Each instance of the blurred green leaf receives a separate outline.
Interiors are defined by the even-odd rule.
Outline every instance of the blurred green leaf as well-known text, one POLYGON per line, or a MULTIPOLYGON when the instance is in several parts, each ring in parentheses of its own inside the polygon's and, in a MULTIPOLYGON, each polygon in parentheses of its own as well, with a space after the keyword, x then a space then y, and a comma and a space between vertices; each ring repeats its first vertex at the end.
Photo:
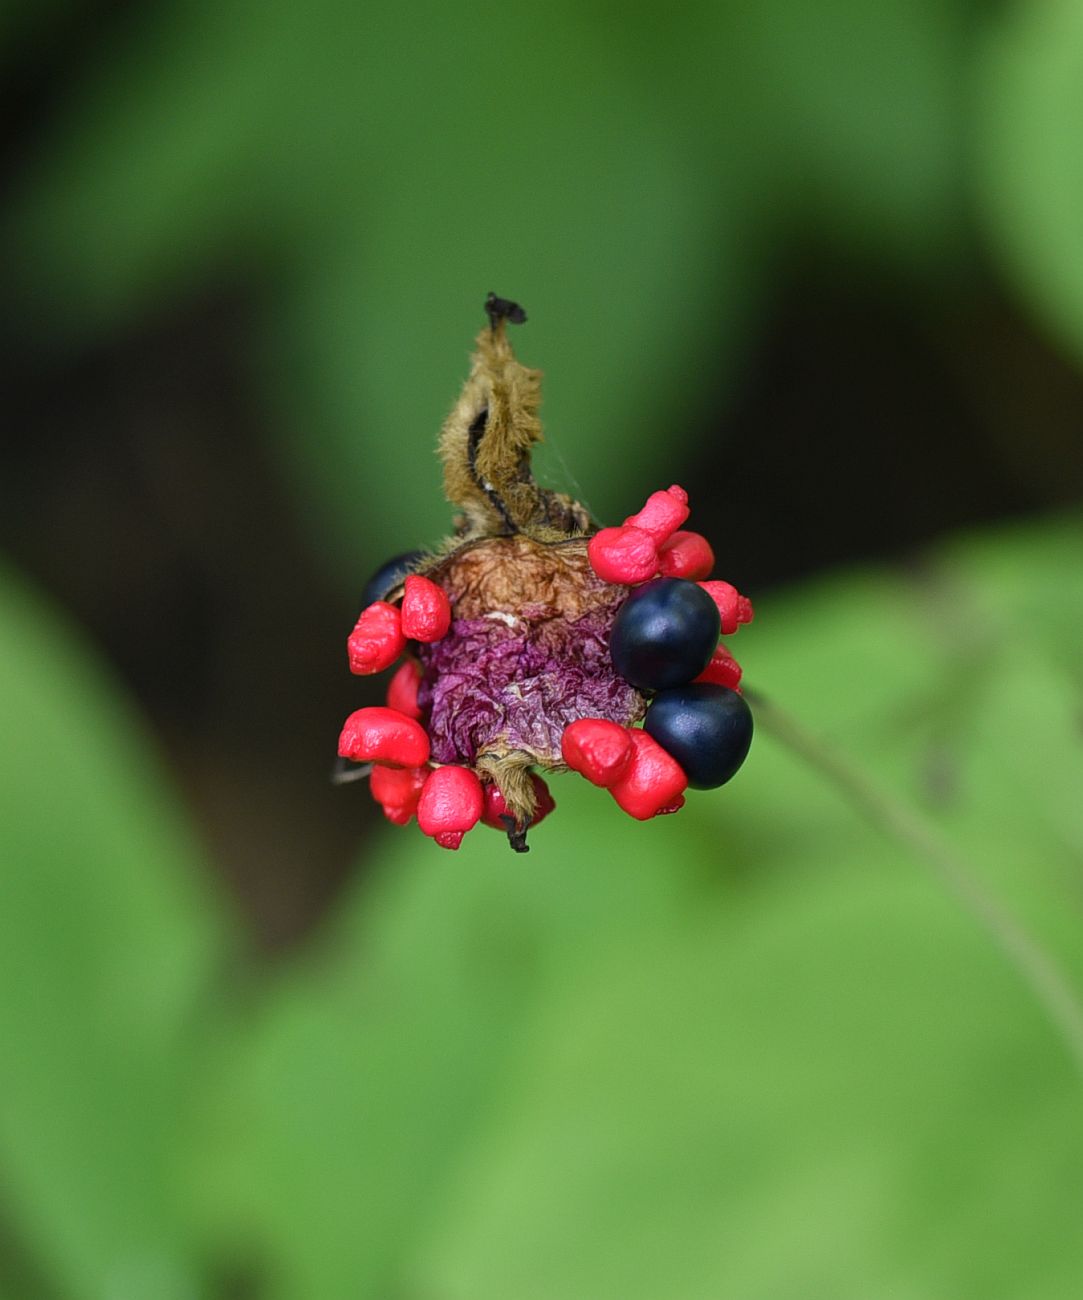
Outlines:
POLYGON ((977 137, 982 210, 995 249, 1025 300, 1077 355, 1083 350, 1083 248, 1078 235, 1083 216, 1083 157, 1077 143, 1083 114, 1083 8, 1069 0, 1045 4, 1016 4, 1003 7, 984 45, 979 66, 977 137))
POLYGON ((866 863, 841 860, 837 874, 794 881, 739 910, 723 899, 693 922, 612 954, 591 980, 554 1001, 445 1203, 448 1216, 402 1294, 480 1300, 490 1297, 692 1297, 914 1296, 1075 1294, 1045 1285, 1066 1254, 1083 1263, 1072 1225, 1083 1139, 1078 1087, 1017 984, 932 886, 911 875, 869 877, 866 863))
MULTIPOLYGON (((272 1297, 502 1298, 800 1296, 1072 1296, 1083 1256, 1071 1226, 1083 1129, 1072 1061, 1025 985, 985 933, 912 853, 866 824, 821 776, 761 735, 739 780, 719 793, 693 796, 680 816, 641 826, 624 819, 607 797, 570 777, 556 782, 559 812, 535 833, 531 857, 514 859, 497 836, 479 830, 453 858, 410 833, 396 834, 375 890, 355 899, 327 947, 281 979, 250 1029, 224 1027, 221 1057, 228 1087, 209 1115, 193 1176, 206 1232, 222 1251, 239 1238, 264 1265, 272 1297)), ((920 805, 1079 979, 1082 814, 1070 795, 1083 781, 1078 682, 1064 673, 1057 649, 1062 624, 1083 609, 1083 533, 1072 521, 950 547, 914 573, 845 574, 762 606, 736 643, 750 682, 788 706, 907 803, 920 805)))
POLYGON ((221 919, 201 877, 202 860, 166 791, 155 758, 78 632, 62 624, 6 572, 0 572, 0 783, 0 1037, 0 1197, 8 1228, 45 1277, 71 1297, 189 1297, 195 1284, 174 1197, 180 1099, 189 1081, 193 1013, 206 992, 223 937, 221 919))
POLYGON ((491 1108, 533 1010, 564 972, 609 946, 615 935, 650 934, 693 896, 689 878, 663 860, 673 830, 630 823, 614 806, 598 811, 595 791, 560 784, 560 813, 536 833, 529 857, 512 856, 503 837, 483 830, 454 858, 413 834, 391 840, 379 876, 348 906, 326 948, 284 975, 249 1025, 224 1024, 221 1054, 227 1088, 205 1105, 203 1142, 193 1163, 193 1208, 216 1252, 256 1258, 270 1296, 389 1296, 452 1171, 491 1108))
POLYGON ((15 209, 14 230, 36 313, 49 290, 53 322, 75 330, 99 329, 222 275, 257 275, 275 284, 257 376, 292 479, 305 487, 327 554, 379 553, 437 539, 447 525, 428 451, 461 382, 486 290, 524 301, 532 320, 519 345, 525 358, 548 371, 545 415, 553 446, 538 461, 550 485, 582 490, 601 519, 615 518, 655 484, 663 463, 708 417, 696 404, 723 399, 732 369, 755 326, 766 276, 795 229, 923 266, 954 241, 963 206, 958 158, 964 131, 960 91, 968 6, 893 4, 873 10, 849 0, 810 10, 790 3, 687 6, 660 21, 656 7, 558 4, 545 12, 508 4, 340 7, 240 0, 140 10, 69 105, 15 209))
MULTIPOLYGON (((497 1105, 444 1198, 445 1213, 408 1276, 403 1295, 458 1297, 685 1297, 914 1296, 1075 1296, 1083 1249, 1072 1226, 1083 1142, 1079 1079, 1066 1052, 1023 983, 978 925, 908 851, 867 828, 820 778, 762 736, 735 786, 683 812, 712 831, 731 880, 691 918, 613 947, 594 971, 577 970, 538 1016, 497 1105), (732 888, 732 860, 743 864, 741 893, 732 888)), ((918 577, 856 576, 816 584, 781 606, 767 602, 738 642, 753 683, 800 710, 837 747, 909 803, 926 803, 989 886, 1008 896, 1079 981, 1083 901, 1083 760, 1079 682, 1061 670, 1056 625, 1083 614, 1083 530, 1074 522, 952 548, 918 577), (947 789, 928 781, 931 746, 951 760, 947 789)))

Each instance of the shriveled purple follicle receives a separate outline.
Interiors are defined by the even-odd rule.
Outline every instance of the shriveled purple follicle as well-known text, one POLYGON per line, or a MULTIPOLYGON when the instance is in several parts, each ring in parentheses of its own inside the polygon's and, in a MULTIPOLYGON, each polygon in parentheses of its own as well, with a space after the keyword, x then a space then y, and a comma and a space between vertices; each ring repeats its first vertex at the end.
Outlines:
POLYGON ((474 764, 481 752, 524 750, 540 762, 561 763, 561 734, 568 723, 583 717, 605 718, 626 725, 641 716, 643 699, 613 668, 608 644, 613 615, 610 609, 594 609, 572 622, 526 605, 517 615, 499 614, 454 621, 448 636, 435 644, 418 646, 424 677, 418 696, 436 762, 474 764))

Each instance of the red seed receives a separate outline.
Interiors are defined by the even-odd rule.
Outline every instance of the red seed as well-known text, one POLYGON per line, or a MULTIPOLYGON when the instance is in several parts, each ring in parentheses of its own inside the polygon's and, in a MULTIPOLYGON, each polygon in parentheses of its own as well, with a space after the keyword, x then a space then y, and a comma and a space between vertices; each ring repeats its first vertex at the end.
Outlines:
POLYGON ((441 587, 427 577, 416 575, 406 576, 404 594, 402 602, 402 630, 407 639, 430 643, 439 641, 447 634, 451 623, 451 608, 447 596, 441 587))
MULTIPOLYGON (((483 786, 484 800, 484 808, 481 819, 485 825, 501 831, 507 831, 507 824, 500 819, 509 815, 503 794, 495 783, 488 783, 483 786)), ((544 780, 536 774, 531 774, 531 780, 537 804, 530 826, 536 826, 551 812, 555 809, 555 802, 544 780)))
POLYGON ((734 633, 740 624, 752 621, 752 609, 751 602, 740 594, 732 584, 723 581, 714 580, 698 583, 712 598, 718 607, 721 621, 721 634, 728 635, 734 633))
POLYGON ((658 554, 654 539, 642 529, 632 526, 604 528, 590 538, 588 545, 588 557, 594 572, 606 582, 627 585, 642 583, 655 575, 658 570, 658 554))
POLYGON ((370 779, 370 790, 374 799, 382 806, 385 816, 395 824, 406 825, 415 813, 422 789, 430 773, 429 767, 396 768, 375 764, 370 779))
POLYGON ((421 671, 416 663, 408 659, 397 670, 389 683, 386 700, 387 706, 413 719, 421 719, 422 712, 417 702, 418 691, 421 680, 421 671))
POLYGON ((736 689, 742 677, 742 668, 726 648, 720 644, 715 650, 705 670, 693 680, 698 683, 712 683, 736 689))
POLYGON ((659 809, 657 815, 667 815, 676 813, 685 805, 685 799, 683 795, 679 795, 672 803, 659 809))
POLYGON ((638 820, 646 820, 666 811, 675 811, 675 805, 687 787, 687 779, 682 769, 667 751, 644 731, 633 729, 628 731, 634 746, 632 760, 626 773, 610 788, 610 792, 620 807, 638 820))
POLYGON ((649 496, 643 508, 636 514, 628 517, 624 522, 626 526, 634 526, 649 534, 658 545, 665 541, 687 520, 689 513, 687 493, 676 484, 665 491, 656 491, 649 496))
POLYGON ((338 751, 340 756, 356 762, 370 761, 406 768, 423 766, 430 758, 430 744, 428 736, 418 722, 393 709, 378 706, 359 709, 349 716, 340 735, 338 751))
POLYGON ((583 718, 568 725, 562 735, 561 747, 564 760, 571 769, 580 773, 597 786, 610 787, 625 773, 632 758, 633 744, 629 731, 617 723, 605 719, 583 718))
POLYGON ((367 675, 382 671, 393 664, 405 650, 406 640, 402 628, 400 612, 396 606, 378 600, 362 612, 347 642, 350 671, 356 674, 367 675))
POLYGON ((436 768, 429 777, 422 791, 417 810, 418 823, 424 833, 433 837, 445 848, 458 848, 463 834, 471 829, 481 817, 484 807, 484 796, 479 778, 469 769, 454 765, 436 768), (443 841, 458 836, 454 843, 443 841))
POLYGON ((715 562, 714 553, 706 538, 696 532, 676 531, 659 549, 660 570, 663 576, 681 578, 694 581, 707 578, 712 570, 715 562))

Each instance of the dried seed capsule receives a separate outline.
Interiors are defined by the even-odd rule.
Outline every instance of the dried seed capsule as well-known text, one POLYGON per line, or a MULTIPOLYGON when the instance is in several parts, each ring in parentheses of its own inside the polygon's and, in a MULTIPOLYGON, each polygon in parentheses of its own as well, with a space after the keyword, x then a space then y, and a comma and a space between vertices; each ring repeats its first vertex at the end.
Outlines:
POLYGON ((569 768, 580 773, 595 785, 606 788, 612 786, 625 772, 632 758, 633 746, 629 729, 611 721, 594 718, 583 718, 572 723, 564 730, 561 747, 563 757, 569 768))
POLYGON ((425 551, 415 550, 399 554, 388 560, 376 570, 365 585, 359 607, 363 609, 377 601, 384 600, 402 584, 405 578, 425 557, 425 551))
POLYGON ((714 553, 706 538, 696 532, 677 531, 658 549, 661 576, 677 577, 692 580, 706 579, 712 571, 715 561, 714 553))
POLYGON ((430 742, 425 730, 414 720, 393 709, 376 706, 359 709, 348 717, 340 736, 338 752, 340 756, 355 762, 371 761, 399 767, 419 767, 428 762, 430 755, 430 742))
POLYGON ((347 642, 350 670, 357 675, 371 675, 390 667, 402 654, 407 643, 402 630, 400 610, 394 606, 378 600, 362 612, 347 642))
POLYGON ((697 584, 680 579, 659 578, 632 591, 617 614, 610 637, 611 658, 618 672, 633 685, 644 690, 656 690, 689 682, 703 671, 710 659, 719 636, 720 620, 712 599, 697 584))
POLYGON ((659 547, 687 520, 689 513, 687 493, 677 485, 672 485, 669 489, 652 493, 643 508, 636 514, 628 517, 624 522, 625 526, 636 527, 649 534, 659 547))
POLYGON ((656 543, 649 533, 633 525, 602 529, 591 538, 588 544, 588 556, 594 572, 606 582, 622 585, 632 585, 646 581, 657 573, 659 564, 656 543))
MULTIPOLYGON (((509 829, 509 823, 505 819, 510 817, 513 830, 516 818, 510 813, 503 794, 494 781, 483 785, 484 807, 481 820, 488 826, 506 833, 509 829)), ((531 773, 531 781, 536 801, 535 811, 528 826, 533 827, 540 823, 556 806, 548 787, 541 776, 531 773)))
POLYGON ((740 594, 732 584, 723 581, 714 580, 697 583, 711 597, 718 609, 721 622, 721 631, 723 635, 729 635, 735 632, 740 624, 751 622, 753 615, 751 602, 740 594))
POLYGON ((720 685, 732 689, 736 689, 742 677, 742 668, 725 646, 718 644, 709 663, 702 673, 694 679, 694 683, 708 683, 720 685))
POLYGON ((677 761, 646 732, 634 729, 629 733, 633 744, 632 759, 626 772, 610 789, 610 793, 625 812, 639 820, 646 820, 665 812, 675 811, 680 806, 677 802, 688 785, 686 776, 677 761))
POLYGON ((742 695, 725 687, 711 684, 694 684, 657 693, 647 713, 644 728, 682 767, 691 786, 700 789, 715 788, 729 781, 744 762, 752 740, 753 728, 752 713, 742 695))
POLYGON ((481 784, 477 776, 467 768, 451 765, 435 769, 426 782, 418 804, 417 815, 419 825, 424 833, 433 837, 443 848, 458 849, 463 836, 480 820, 484 807, 484 797, 481 784))
POLYGON ((527 830, 553 809, 552 799, 538 773, 571 767, 612 793, 617 803, 640 820, 681 808, 689 774, 649 733, 633 729, 646 715, 653 694, 700 677, 704 686, 736 686, 741 669, 716 643, 719 634, 752 619, 751 604, 728 584, 707 583, 714 558, 706 539, 682 528, 688 517, 688 496, 677 484, 654 494, 619 527, 601 529, 581 502, 538 485, 531 472, 531 451, 540 438, 540 374, 517 361, 508 336, 508 323, 526 320, 521 307, 490 294, 467 381, 439 436, 446 497, 457 507, 454 535, 428 556, 416 551, 393 558, 373 578, 349 645, 351 669, 362 674, 390 667, 408 645, 409 657, 389 683, 386 708, 359 710, 346 722, 339 748, 347 758, 378 763, 370 787, 390 820, 405 823, 415 811, 422 828, 441 846, 455 849, 479 817, 506 832, 512 850, 525 851, 527 830))
POLYGON ((422 789, 431 772, 429 767, 395 768, 375 763, 370 780, 370 791, 373 797, 381 805, 386 818, 399 825, 406 825, 415 814, 422 789))
POLYGON ((422 711, 418 703, 418 692, 421 679, 420 669, 414 661, 407 659, 396 671, 389 684, 386 699, 387 706, 404 714, 409 718, 418 719, 422 718, 422 711))
POLYGON ((405 588, 401 610, 403 635, 408 639, 426 643, 433 643, 442 639, 448 632, 452 619, 451 609, 447 596, 441 587, 427 577, 412 575, 405 578, 405 588))

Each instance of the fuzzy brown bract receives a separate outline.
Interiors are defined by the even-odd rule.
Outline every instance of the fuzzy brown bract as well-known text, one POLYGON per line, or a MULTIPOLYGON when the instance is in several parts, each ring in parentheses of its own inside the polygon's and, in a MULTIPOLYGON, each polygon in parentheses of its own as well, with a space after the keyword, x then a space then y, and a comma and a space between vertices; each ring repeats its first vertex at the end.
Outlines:
POLYGON ((714 552, 704 536, 683 529, 689 514, 688 495, 677 483, 651 493, 641 509, 618 526, 600 529, 580 502, 539 486, 531 473, 531 451, 540 438, 540 374, 517 361, 507 339, 507 323, 526 320, 521 307, 490 295, 486 305, 490 325, 479 334, 469 377, 440 433, 446 495, 460 510, 454 535, 428 556, 412 552, 387 563, 365 589, 369 600, 347 642, 350 666, 357 674, 379 672, 408 655, 389 683, 386 708, 363 708, 350 715, 340 736, 339 756, 350 764, 376 763, 370 788, 389 819, 403 825, 416 814, 419 828, 443 848, 456 849, 478 821, 506 831, 512 848, 525 852, 527 831, 556 806, 538 772, 571 768, 608 792, 623 811, 641 821, 682 808, 689 775, 658 739, 637 727, 673 684, 710 683, 719 690, 703 692, 662 730, 702 774, 731 773, 741 762, 718 715, 724 699, 732 711, 747 706, 735 695, 742 669, 717 639, 752 619, 752 604, 729 583, 711 580, 714 552), (685 731, 695 723, 709 753, 687 748, 685 731))
POLYGON ((568 496, 538 486, 531 471, 530 452, 543 435, 539 418, 541 372, 521 365, 506 338, 510 304, 489 295, 490 324, 478 336, 470 375, 440 437, 446 497, 463 511, 458 532, 420 570, 447 591, 455 618, 450 634, 437 644, 418 647, 423 676, 419 695, 437 762, 466 764, 496 783, 521 827, 529 824, 537 804, 529 768, 563 769, 560 739, 565 724, 581 716, 605 717, 629 726, 646 710, 644 697, 615 673, 609 655, 608 634, 627 589, 599 580, 588 561, 586 538, 598 529, 585 507, 568 496))

